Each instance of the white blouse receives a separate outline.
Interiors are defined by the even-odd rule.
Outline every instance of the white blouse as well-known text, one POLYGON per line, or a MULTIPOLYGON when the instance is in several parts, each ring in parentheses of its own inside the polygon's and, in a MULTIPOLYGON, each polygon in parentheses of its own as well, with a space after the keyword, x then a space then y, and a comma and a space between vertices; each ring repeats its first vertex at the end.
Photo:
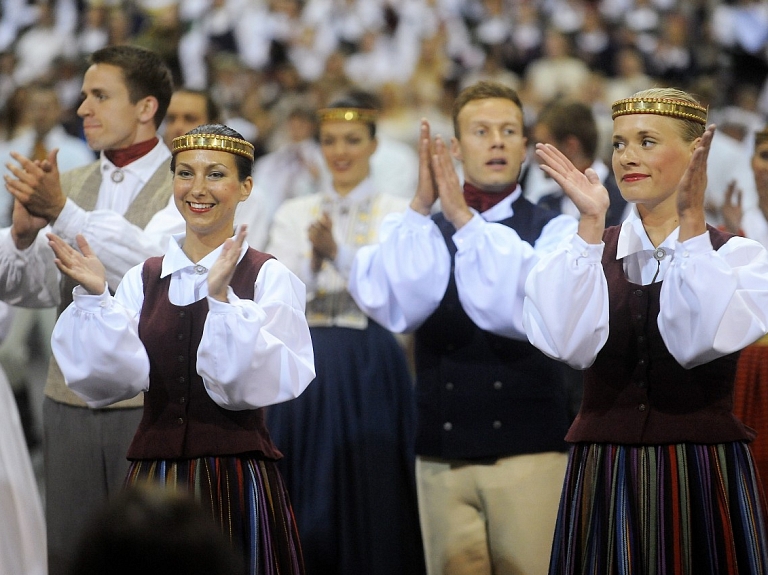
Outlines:
MULTIPOLYGON (((672 355, 687 370, 741 349, 768 333, 768 253, 758 242, 735 236, 715 252, 707 232, 680 243, 677 228, 660 244, 661 253, 651 243, 634 206, 621 228, 616 258, 623 259, 624 272, 630 282, 643 285, 662 281, 658 325, 665 344, 672 355)), ((609 333, 608 287, 601 263, 604 244, 588 244, 577 234, 557 250, 541 260, 530 273, 525 287, 524 324, 530 342, 548 355, 562 360, 579 369, 589 367, 607 340, 609 333)))
MULTIPOLYGON (((297 397, 315 377, 312 345, 304 313, 306 289, 299 279, 277 260, 268 260, 261 268, 255 282, 254 300, 237 298, 230 286, 226 303, 208 297, 207 272, 221 253, 221 246, 194 265, 181 250, 184 234, 173 235, 163 262, 161 277, 171 275, 169 298, 174 305, 189 305, 207 296, 209 308, 196 359, 196 367, 210 397, 223 408, 234 410, 252 409, 278 403, 297 397)), ((52 350, 69 387, 95 409, 129 398, 149 388, 149 359, 138 334, 138 324, 143 302, 142 263, 128 271, 113 298, 107 291, 101 295, 89 295, 79 286, 73 290, 74 301, 60 316, 53 331, 52 350)), ((243 245, 240 258, 244 256, 248 245, 243 245)))
MULTIPOLYGON (((379 323, 396 332, 414 331, 437 309, 446 291, 451 273, 451 258, 443 236, 433 220, 410 209, 404 214, 391 215, 384 220, 380 233, 380 243, 362 248, 358 251, 350 274, 349 289, 358 305, 379 323)), ((548 223, 533 246, 522 240, 514 230, 498 222, 513 215, 512 203, 522 194, 519 187, 513 194, 482 214, 478 214, 452 236, 457 248, 454 272, 461 304, 468 316, 482 329, 510 338, 525 339, 522 323, 522 309, 525 280, 530 270, 542 256, 555 248, 561 240, 577 231, 577 221, 569 216, 558 216, 548 223)))

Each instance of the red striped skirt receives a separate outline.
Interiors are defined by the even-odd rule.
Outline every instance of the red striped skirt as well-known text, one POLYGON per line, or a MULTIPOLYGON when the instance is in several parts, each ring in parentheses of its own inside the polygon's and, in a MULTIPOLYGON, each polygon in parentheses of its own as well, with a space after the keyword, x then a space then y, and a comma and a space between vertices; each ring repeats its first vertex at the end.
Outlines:
POLYGON ((294 516, 283 481, 274 462, 245 457, 210 457, 187 460, 138 460, 131 463, 126 480, 127 486, 145 482, 162 484, 173 490, 186 490, 212 515, 235 548, 243 552, 248 575, 300 575, 304 573, 303 560, 294 516))
POLYGON ((749 445, 765 492, 768 493, 768 337, 764 339, 742 350, 738 363, 734 386, 734 403, 733 412, 742 422, 756 431, 757 435, 756 439, 749 445))
POLYGON ((572 446, 558 516, 549 573, 553 575, 570 574, 621 575, 721 575, 768 574, 768 535, 765 497, 757 477, 750 451, 744 442, 711 445, 684 444, 656 446, 635 446, 604 444, 579 444, 572 446))

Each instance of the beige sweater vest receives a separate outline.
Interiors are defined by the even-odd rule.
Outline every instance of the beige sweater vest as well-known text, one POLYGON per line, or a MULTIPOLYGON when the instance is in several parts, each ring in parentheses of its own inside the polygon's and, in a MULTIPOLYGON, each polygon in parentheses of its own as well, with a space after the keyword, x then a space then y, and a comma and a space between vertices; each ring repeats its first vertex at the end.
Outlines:
MULTIPOLYGON (((143 229, 155 213, 166 207, 172 192, 172 175, 170 169, 170 160, 166 160, 156 171, 128 208, 124 217, 131 223, 143 229)), ((100 162, 98 161, 89 165, 66 172, 61 175, 61 185, 66 196, 86 211, 94 211, 101 183, 100 162)), ((55 401, 75 406, 86 407, 86 403, 66 387, 63 376, 53 356, 50 361, 45 391, 45 395, 55 401)), ((72 290, 77 283, 63 275, 60 286, 61 298, 59 314, 72 302, 72 290)), ((143 393, 134 398, 113 404, 109 408, 122 408, 141 407, 143 403, 143 393)))

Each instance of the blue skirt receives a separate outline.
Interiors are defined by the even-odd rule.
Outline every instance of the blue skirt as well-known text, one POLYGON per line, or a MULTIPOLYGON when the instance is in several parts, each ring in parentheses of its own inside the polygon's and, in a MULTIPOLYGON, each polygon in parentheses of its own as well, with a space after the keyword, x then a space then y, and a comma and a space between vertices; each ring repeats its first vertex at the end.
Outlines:
POLYGON ((365 330, 334 327, 311 327, 317 377, 298 399, 267 408, 267 422, 272 439, 284 455, 279 464, 288 488, 299 528, 307 574, 367 575, 418 574, 424 570, 416 497, 414 467, 415 403, 413 385, 402 350, 391 333, 372 321, 365 330))
POLYGON ((132 460, 126 480, 127 487, 145 482, 162 484, 173 490, 186 490, 211 514, 235 549, 243 553, 247 575, 303 575, 304 567, 296 524, 283 481, 274 462, 246 457, 229 456, 181 460, 132 460))
POLYGON ((765 498, 747 445, 739 442, 712 445, 678 444, 654 446, 635 446, 604 444, 577 444, 571 448, 562 499, 560 505, 549 571, 550 575, 592 574, 597 575, 723 575, 768 574, 768 536, 765 498))

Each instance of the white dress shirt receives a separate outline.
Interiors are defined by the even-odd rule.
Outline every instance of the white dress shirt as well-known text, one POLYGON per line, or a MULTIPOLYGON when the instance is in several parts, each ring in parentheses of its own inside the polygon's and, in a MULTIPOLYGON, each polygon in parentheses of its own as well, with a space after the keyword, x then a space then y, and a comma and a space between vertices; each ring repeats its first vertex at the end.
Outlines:
MULTIPOLYGON (((304 314, 305 288, 299 279, 277 260, 268 260, 262 267, 256 279, 253 300, 237 298, 230 286, 226 303, 208 297, 208 271, 221 253, 221 246, 195 264, 182 252, 184 234, 173 235, 163 261, 161 277, 171 276, 168 299, 176 306, 188 305, 207 297, 209 308, 196 358, 196 368, 210 397, 223 408, 234 410, 257 408, 296 398, 314 378, 314 358, 309 331, 304 314)), ((149 357, 138 335, 139 318, 144 298, 142 277, 143 263, 128 271, 115 294, 89 295, 79 286, 73 290, 74 301, 60 316, 53 331, 52 350, 70 388, 94 408, 102 407, 123 399, 130 398, 149 388, 149 357)), ((244 244, 239 259, 245 255, 248 244, 244 244)))
MULTIPOLYGON (((678 242, 679 229, 675 229, 659 246, 665 253, 660 261, 654 257, 655 248, 650 242, 635 207, 622 225, 618 242, 617 259, 623 259, 624 272, 630 282, 642 285, 662 281, 658 325, 665 344, 675 359, 685 368, 692 368, 744 348, 768 332, 768 254, 760 244, 750 239, 734 237, 715 252, 707 232, 684 242, 678 242)), ((546 354, 581 369, 591 366, 609 336, 608 287, 601 263, 604 244, 588 244, 576 234, 554 252, 542 259, 530 273, 525 289, 526 295, 523 318, 529 340, 546 354)))
MULTIPOLYGON (((432 219, 408 208, 407 213, 389 216, 382 224, 379 244, 363 247, 357 253, 350 276, 349 289, 360 308, 382 325, 395 332, 411 331, 419 327, 438 307, 444 296, 451 275, 451 258, 443 237, 432 219)), ((474 218, 452 236, 457 248, 454 271, 461 305, 472 321, 482 329, 510 338, 525 339, 522 323, 523 288, 529 271, 543 255, 553 250, 562 239, 574 233, 577 228, 576 220, 567 216, 558 216, 548 223, 533 246, 521 239, 515 230, 497 222, 513 216, 512 204, 522 193, 519 186, 513 194, 482 214, 475 213, 474 218)))

